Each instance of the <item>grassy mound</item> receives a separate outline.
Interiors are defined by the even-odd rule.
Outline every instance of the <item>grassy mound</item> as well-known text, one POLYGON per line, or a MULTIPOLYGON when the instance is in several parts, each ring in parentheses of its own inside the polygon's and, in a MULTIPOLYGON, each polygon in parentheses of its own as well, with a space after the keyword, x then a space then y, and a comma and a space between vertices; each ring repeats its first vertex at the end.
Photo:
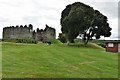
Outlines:
POLYGON ((90 48, 100 49, 104 49, 104 48, 100 46, 95 43, 89 43, 88 46, 90 48))
POLYGON ((70 43, 70 45, 68 46, 72 47, 70 46, 75 47, 84 48, 88 48, 99 49, 105 49, 95 43, 88 43, 85 47, 84 43, 70 43))

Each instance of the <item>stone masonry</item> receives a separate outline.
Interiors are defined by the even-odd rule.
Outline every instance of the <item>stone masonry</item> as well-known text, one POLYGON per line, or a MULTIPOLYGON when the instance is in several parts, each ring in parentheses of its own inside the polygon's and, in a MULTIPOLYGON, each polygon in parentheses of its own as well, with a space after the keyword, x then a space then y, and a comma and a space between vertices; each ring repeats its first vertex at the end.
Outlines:
POLYGON ((33 30, 33 26, 30 24, 27 26, 28 25, 22 26, 23 25, 19 26, 14 26, 16 27, 12 26, 3 28, 3 39, 34 39, 38 41, 46 42, 50 39, 55 39, 56 37, 56 32, 54 28, 50 27, 47 25, 46 24, 46 28, 44 30, 42 29, 37 28, 35 32, 35 30, 33 30))

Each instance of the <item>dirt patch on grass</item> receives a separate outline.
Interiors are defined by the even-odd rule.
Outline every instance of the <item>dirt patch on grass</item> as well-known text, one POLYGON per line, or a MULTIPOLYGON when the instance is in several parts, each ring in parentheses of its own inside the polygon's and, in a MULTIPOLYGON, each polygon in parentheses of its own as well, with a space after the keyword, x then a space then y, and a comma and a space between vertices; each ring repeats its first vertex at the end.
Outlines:
POLYGON ((82 65, 85 64, 91 64, 95 62, 96 61, 89 61, 91 62, 86 61, 84 62, 78 63, 82 65))
POLYGON ((73 70, 78 70, 79 69, 78 65, 68 65, 67 68, 68 68, 68 72, 71 72, 73 70))

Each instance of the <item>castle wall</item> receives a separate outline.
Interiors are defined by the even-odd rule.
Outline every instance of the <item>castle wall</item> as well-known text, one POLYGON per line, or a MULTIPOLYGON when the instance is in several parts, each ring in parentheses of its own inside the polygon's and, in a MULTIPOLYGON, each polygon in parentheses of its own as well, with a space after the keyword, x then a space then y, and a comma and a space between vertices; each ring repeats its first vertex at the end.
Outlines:
POLYGON ((36 40, 46 42, 50 39, 55 39, 56 38, 56 34, 55 29, 50 27, 46 27, 44 30, 37 30, 36 35, 36 40))
POLYGON ((32 32, 30 28, 28 27, 5 27, 7 28, 3 28, 3 39, 15 39, 28 38, 32 38, 32 32))
POLYGON ((37 40, 38 41, 46 42, 50 39, 55 39, 56 38, 56 34, 55 29, 50 27, 46 25, 46 27, 43 31, 43 29, 39 30, 38 28, 36 32, 32 30, 32 25, 28 26, 30 27, 25 26, 27 27, 23 26, 25 27, 21 26, 23 27, 16 26, 18 27, 7 27, 3 28, 3 39, 23 39, 27 38, 28 40, 28 38, 37 40))
POLYGON ((46 30, 46 34, 47 38, 51 39, 55 39, 56 38, 56 34, 55 29, 51 28, 47 28, 46 30))

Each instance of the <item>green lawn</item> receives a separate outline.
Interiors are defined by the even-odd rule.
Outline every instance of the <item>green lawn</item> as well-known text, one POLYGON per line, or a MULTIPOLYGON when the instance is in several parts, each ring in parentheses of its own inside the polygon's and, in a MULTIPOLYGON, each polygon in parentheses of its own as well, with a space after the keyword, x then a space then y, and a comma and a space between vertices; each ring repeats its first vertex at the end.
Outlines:
POLYGON ((106 53, 104 49, 97 47, 93 46, 85 47, 80 46, 79 48, 75 46, 67 46, 64 44, 54 44, 50 46, 45 44, 24 44, 6 43, 2 43, 2 66, 3 74, 2 72, 3 78, 117 78, 118 76, 118 55, 113 53, 106 53))

